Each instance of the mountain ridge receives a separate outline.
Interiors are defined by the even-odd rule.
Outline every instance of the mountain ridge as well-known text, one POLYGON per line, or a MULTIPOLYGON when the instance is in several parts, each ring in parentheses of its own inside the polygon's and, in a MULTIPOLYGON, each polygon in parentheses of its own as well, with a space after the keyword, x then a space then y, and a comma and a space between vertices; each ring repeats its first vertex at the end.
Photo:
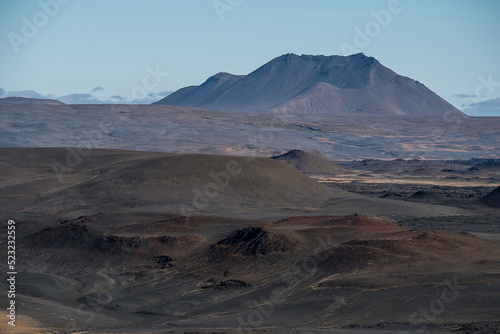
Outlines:
POLYGON ((424 116, 465 115, 418 81, 402 76, 384 66, 375 58, 360 53, 350 56, 327 56, 286 54, 273 59, 247 75, 237 75, 221 72, 209 78, 202 85, 185 87, 154 103, 160 104, 195 107, 217 110, 253 112, 321 113, 341 114, 360 113, 368 115, 399 115, 424 116))
POLYGON ((41 105, 39 104, 48 105, 66 105, 66 104, 58 100, 52 99, 43 99, 33 98, 17 97, 14 96, 10 97, 0 98, 0 104, 28 104, 41 105))

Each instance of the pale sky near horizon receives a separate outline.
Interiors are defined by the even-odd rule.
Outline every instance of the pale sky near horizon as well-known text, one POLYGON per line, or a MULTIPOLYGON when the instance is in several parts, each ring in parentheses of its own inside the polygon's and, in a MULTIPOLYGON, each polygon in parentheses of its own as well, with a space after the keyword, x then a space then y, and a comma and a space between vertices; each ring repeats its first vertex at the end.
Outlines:
POLYGON ((198 85, 217 72, 247 74, 274 58, 285 53, 339 55, 362 52, 379 60, 382 64, 400 74, 419 81, 456 106, 500 98, 500 1, 496 0, 371 0, 342 1, 332 0, 274 0, 196 0, 188 1, 148 0, 0 0, 0 96, 58 97, 68 103, 131 102, 153 102, 167 93, 189 85, 198 85))

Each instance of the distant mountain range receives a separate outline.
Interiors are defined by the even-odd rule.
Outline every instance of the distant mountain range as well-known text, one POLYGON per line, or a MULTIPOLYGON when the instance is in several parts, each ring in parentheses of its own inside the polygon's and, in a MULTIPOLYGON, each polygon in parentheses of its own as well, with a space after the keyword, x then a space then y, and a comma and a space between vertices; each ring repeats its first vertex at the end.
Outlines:
POLYGON ((497 99, 492 99, 480 102, 475 103, 468 106, 463 110, 468 114, 474 116, 500 116, 500 98, 495 98, 497 99))
POLYGON ((5 98, 0 98, 0 104, 34 104, 41 105, 39 104, 48 105, 64 105, 66 104, 62 102, 57 100, 51 99, 38 99, 34 98, 16 97, 7 97, 5 98))
POLYGON ((463 113, 419 82, 397 74, 379 63, 375 58, 360 53, 349 56, 320 56, 287 54, 276 58, 247 75, 234 75, 227 73, 219 73, 207 79, 202 85, 185 87, 160 100, 157 104, 185 106, 227 111, 306 113, 314 113, 382 115, 438 116, 449 115, 464 115, 463 113))

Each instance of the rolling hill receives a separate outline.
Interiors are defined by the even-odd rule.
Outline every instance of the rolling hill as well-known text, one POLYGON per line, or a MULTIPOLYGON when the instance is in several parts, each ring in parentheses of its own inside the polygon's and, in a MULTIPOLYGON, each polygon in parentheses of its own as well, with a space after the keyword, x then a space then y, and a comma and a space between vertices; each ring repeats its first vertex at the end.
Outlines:
POLYGON ((350 172, 344 168, 317 155, 310 152, 305 151, 301 150, 292 150, 288 152, 278 156, 272 157, 272 159, 284 162, 294 167, 300 171, 305 173, 314 174, 345 174, 350 172))
POLYGON ((43 149, 1 148, 0 161, 6 174, 0 178, 0 197, 4 212, 28 212, 62 216, 71 218, 103 212, 126 213, 161 213, 212 214, 237 217, 257 216, 266 217, 283 217, 300 212, 350 214, 356 213, 384 217, 405 217, 466 214, 464 210, 448 207, 431 206, 422 204, 366 197, 320 184, 284 162, 263 158, 193 154, 172 154, 152 152, 109 150, 95 150, 78 160, 63 148, 43 149))

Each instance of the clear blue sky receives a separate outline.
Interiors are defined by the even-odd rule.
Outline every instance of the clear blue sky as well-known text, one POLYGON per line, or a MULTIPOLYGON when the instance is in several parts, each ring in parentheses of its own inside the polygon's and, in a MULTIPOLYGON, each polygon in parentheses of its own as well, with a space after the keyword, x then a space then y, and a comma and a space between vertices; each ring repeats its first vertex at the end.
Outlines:
POLYGON ((101 101, 148 102, 160 98, 165 92, 200 83, 213 74, 222 71, 238 74, 247 74, 273 58, 285 53, 331 55, 349 53, 340 44, 358 46, 357 50, 376 58, 384 65, 403 75, 422 82, 441 96, 458 106, 500 97, 500 0, 400 0, 396 6, 393 0, 360 0, 356 1, 318 0, 192 0, 188 1, 148 0, 0 0, 0 96, 19 95, 65 98, 69 102, 97 102, 101 101), (148 77, 145 90, 143 82, 150 68, 169 73, 156 81, 148 77), (371 13, 390 10, 390 22, 378 23, 371 13), (369 38, 355 40, 357 28, 371 32, 369 38), (497 83, 485 88, 479 77, 497 83), (38 31, 29 30, 32 23, 38 31), (146 91, 149 96, 141 99, 146 91))

